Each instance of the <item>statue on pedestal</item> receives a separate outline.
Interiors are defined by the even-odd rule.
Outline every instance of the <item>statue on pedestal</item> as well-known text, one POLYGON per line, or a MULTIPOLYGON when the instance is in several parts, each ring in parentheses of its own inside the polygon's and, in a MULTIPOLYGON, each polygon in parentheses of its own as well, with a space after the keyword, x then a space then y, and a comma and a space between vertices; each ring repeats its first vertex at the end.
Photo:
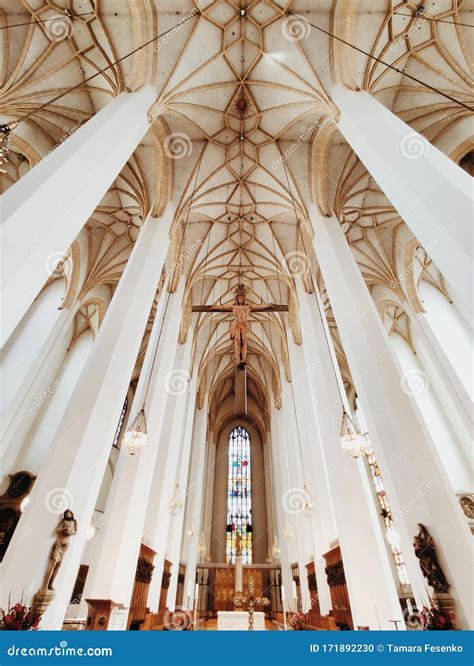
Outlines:
MULTIPOLYGON (((243 574, 242 551, 242 538, 240 533, 237 533, 236 540, 236 552, 235 575, 235 595, 237 596, 243 592, 243 574)), ((235 605, 237 607, 240 605, 236 602, 235 605)))
POLYGON ((415 554, 419 560, 422 572, 428 583, 437 593, 446 593, 449 589, 449 585, 438 561, 434 541, 423 524, 418 524, 419 532, 414 538, 414 544, 415 554))
POLYGON ((53 545, 48 568, 45 575, 42 588, 44 590, 54 590, 54 582, 66 552, 69 546, 70 537, 76 534, 77 530, 77 524, 72 511, 68 509, 64 513, 62 518, 56 530, 57 537, 53 545))

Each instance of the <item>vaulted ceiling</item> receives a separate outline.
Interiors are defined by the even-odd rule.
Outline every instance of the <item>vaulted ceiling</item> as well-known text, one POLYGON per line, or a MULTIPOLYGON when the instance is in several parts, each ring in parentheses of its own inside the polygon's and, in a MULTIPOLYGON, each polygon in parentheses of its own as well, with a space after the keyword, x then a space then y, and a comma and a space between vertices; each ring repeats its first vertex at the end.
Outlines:
POLYGON ((199 375, 200 396, 209 389, 217 408, 233 390, 232 345, 228 336, 228 314, 190 314, 192 305, 230 302, 237 281, 246 282, 250 302, 288 303, 290 312, 253 314, 249 339, 249 392, 261 404, 277 403, 282 380, 289 378, 288 337, 300 342, 295 279, 302 275, 307 290, 312 290, 309 267, 318 275, 310 245, 312 229, 308 213, 310 196, 324 214, 334 209, 344 228, 369 287, 384 285, 402 301, 408 297, 397 281, 396 255, 409 242, 401 219, 337 130, 337 109, 330 96, 335 81, 368 90, 457 161, 469 150, 466 110, 326 34, 324 30, 462 100, 472 97, 468 29, 453 23, 474 24, 474 5, 466 0, 439 0, 425 3, 425 20, 416 17, 418 2, 310 0, 162 0, 3 0, 0 17, 0 35, 3 58, 0 74, 0 110, 2 120, 16 119, 44 104, 14 134, 12 158, 0 180, 1 190, 5 190, 122 90, 134 90, 147 83, 156 86, 157 100, 151 111, 153 126, 86 226, 94 248, 88 269, 88 286, 115 285, 144 218, 151 209, 158 213, 170 195, 176 207, 171 248, 168 258, 168 288, 174 292, 178 278, 185 281, 180 340, 193 336, 193 364, 199 375), (162 39, 125 58, 133 49, 166 32, 162 39), (73 91, 46 103, 74 86, 73 91))

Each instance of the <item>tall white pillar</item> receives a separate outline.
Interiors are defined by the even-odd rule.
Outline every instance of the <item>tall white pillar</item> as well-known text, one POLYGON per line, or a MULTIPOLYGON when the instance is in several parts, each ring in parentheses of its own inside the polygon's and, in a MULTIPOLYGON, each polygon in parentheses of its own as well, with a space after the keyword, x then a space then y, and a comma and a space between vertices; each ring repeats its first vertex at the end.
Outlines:
POLYGON ((61 511, 69 507, 74 511, 78 528, 77 534, 72 537, 55 582, 56 596, 42 620, 42 628, 59 629, 71 594, 115 432, 157 286, 162 266, 157 260, 168 237, 168 227, 149 217, 141 230, 80 378, 55 435, 55 441, 48 454, 31 494, 31 499, 15 532, 1 567, 1 603, 5 608, 8 598, 29 600, 41 585, 50 555, 61 511))
MULTIPOLYGON (((325 318, 320 316, 323 311, 321 302, 317 303, 318 294, 305 294, 299 279, 297 284, 304 355, 311 360, 317 355, 318 363, 308 362, 298 373, 301 397, 308 396, 307 414, 315 413, 317 425, 314 430, 317 434, 313 439, 315 457, 313 462, 324 467, 329 485, 336 527, 343 560, 354 625, 368 626, 372 629, 393 629, 390 619, 402 621, 402 614, 384 539, 372 494, 372 490, 362 460, 350 460, 342 451, 339 438, 342 415, 341 393, 346 411, 350 412, 341 377, 335 364, 336 374, 331 359, 335 362, 335 354, 325 318)), ((318 557, 320 579, 324 570, 322 555, 333 546, 325 540, 320 546, 318 557)), ((320 496, 318 493, 314 512, 327 511, 326 505, 319 506, 320 496)), ((332 531, 320 530, 321 537, 330 537, 332 531)), ((327 581, 322 590, 326 591, 327 581)))
MULTIPOLYGON (((185 417, 190 378, 189 372, 191 352, 191 342, 179 346, 173 361, 171 374, 167 376, 176 378, 175 390, 168 390, 169 395, 166 406, 167 418, 162 417, 159 453, 153 471, 152 487, 147 508, 144 531, 144 540, 157 553, 155 559, 155 572, 150 585, 147 604, 153 612, 157 612, 160 593, 163 564, 166 557, 168 529, 173 517, 170 506, 177 480, 176 473, 179 451, 185 426, 185 417)), ((177 342, 180 317, 176 316, 169 321, 177 324, 175 339, 177 342)), ((177 571, 179 562, 172 562, 171 573, 173 577, 177 571)), ((180 487, 180 500, 185 501, 185 488, 180 487)), ((183 279, 181 288, 185 285, 183 279)))
POLYGON ((12 467, 28 432, 37 417, 45 396, 50 397, 50 390, 65 354, 73 333, 73 322, 76 310, 58 310, 63 284, 49 286, 46 293, 42 295, 27 314, 1 353, 2 383, 9 391, 2 391, 2 402, 0 422, 2 431, 1 444, 2 469, 5 474, 19 470, 12 467), (42 302, 44 297, 49 301, 46 305, 42 302))
POLYGON ((281 578, 285 592, 284 611, 296 610, 292 594, 292 585, 291 564, 297 560, 297 556, 294 521, 289 520, 293 517, 285 514, 282 501, 285 492, 291 488, 291 483, 289 479, 288 466, 284 438, 284 425, 282 411, 272 408, 270 425, 271 430, 272 464, 272 476, 274 484, 276 527, 280 550, 281 578), (287 540, 284 534, 289 525, 292 536, 287 540))
POLYGON ((283 510, 294 525, 297 557, 300 579, 300 588, 302 609, 306 612, 310 607, 310 596, 305 565, 312 559, 313 551, 312 533, 310 519, 299 509, 299 503, 304 497, 304 483, 309 480, 303 462, 300 457, 299 444, 299 435, 300 425, 297 421, 297 416, 293 399, 291 384, 285 382, 282 386, 281 400, 282 404, 282 413, 285 430, 286 457, 290 486, 281 498, 283 510))
POLYGON ((3 251, 1 297, 3 305, 0 346, 3 346, 49 277, 48 268, 66 252, 149 128, 149 120, 147 113, 155 98, 153 87, 147 87, 138 92, 121 94, 100 111, 9 189, 2 197, 1 239, 3 251))
POLYGON ((217 443, 209 432, 209 438, 206 449, 205 478, 205 494, 202 512, 202 530, 200 535, 204 540, 205 550, 202 556, 203 562, 210 558, 211 551, 213 508, 213 501, 215 474, 215 470, 217 451, 217 443))
MULTIPOLYGON (((181 459, 178 459, 173 475, 183 495, 184 508, 175 515, 170 515, 165 555, 167 560, 173 563, 172 572, 167 597, 167 605, 171 610, 175 609, 178 580, 178 576, 186 506, 189 500, 189 496, 192 490, 188 482, 190 463, 193 428, 195 416, 196 386, 196 376, 193 381, 189 383, 186 408, 183 423, 183 432, 181 441, 177 443, 177 450, 181 449, 181 459)), ((186 587, 184 593, 186 596, 186 587)))
POLYGON ((472 555, 471 534, 432 441, 423 426, 414 401, 403 389, 386 333, 369 292, 337 219, 314 215, 315 235, 314 245, 343 345, 390 499, 412 586, 418 599, 426 598, 426 588, 413 547, 413 538, 418 532, 418 523, 424 523, 436 543, 439 561, 451 586, 450 591, 456 602, 459 628, 467 628, 473 622, 471 582, 465 572, 472 555))
MULTIPOLYGON (((168 351, 176 346, 177 330, 175 323, 176 315, 182 305, 180 295, 163 292, 160 299, 130 415, 129 423, 136 416, 144 404, 148 431, 148 444, 138 456, 130 456, 124 448, 120 452, 99 533, 84 590, 83 597, 87 599, 108 599, 128 610, 132 596, 136 567, 141 545, 147 507, 151 491, 154 469, 162 440, 161 433, 166 405, 166 378, 171 369, 173 356, 168 351), (172 324, 166 329, 169 317, 172 324)), ((126 612, 122 617, 122 625, 114 621, 114 628, 126 629, 126 612)))
POLYGON ((207 444, 206 440, 208 415, 206 398, 202 409, 196 409, 191 458, 191 465, 189 489, 185 518, 183 538, 182 558, 186 565, 186 571, 184 585, 185 599, 190 596, 189 601, 192 609, 195 591, 196 570, 199 557, 199 548, 202 525, 201 519, 204 502, 204 485, 206 452, 207 444), (197 531, 193 536, 188 533, 193 527, 197 531))
POLYGON ((332 97, 341 112, 338 128, 416 237, 429 254, 464 305, 472 313, 473 297, 472 285, 473 281, 472 180, 467 173, 368 93, 350 91, 338 84, 332 91, 332 97))

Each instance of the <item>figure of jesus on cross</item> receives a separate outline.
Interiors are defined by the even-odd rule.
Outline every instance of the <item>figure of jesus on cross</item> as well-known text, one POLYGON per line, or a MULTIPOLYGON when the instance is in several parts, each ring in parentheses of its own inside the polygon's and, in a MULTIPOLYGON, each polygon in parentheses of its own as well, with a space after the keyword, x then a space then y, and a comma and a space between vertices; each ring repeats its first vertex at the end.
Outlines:
POLYGON ((192 310, 195 312, 232 312, 234 317, 233 321, 230 328, 230 337, 234 344, 234 353, 236 362, 238 365, 246 363, 247 351, 247 341, 249 324, 248 317, 251 312, 278 311, 288 311, 288 306, 284 305, 267 304, 263 305, 254 305, 246 303, 246 293, 247 289, 244 284, 239 283, 234 291, 235 295, 235 302, 231 305, 193 306, 192 310))

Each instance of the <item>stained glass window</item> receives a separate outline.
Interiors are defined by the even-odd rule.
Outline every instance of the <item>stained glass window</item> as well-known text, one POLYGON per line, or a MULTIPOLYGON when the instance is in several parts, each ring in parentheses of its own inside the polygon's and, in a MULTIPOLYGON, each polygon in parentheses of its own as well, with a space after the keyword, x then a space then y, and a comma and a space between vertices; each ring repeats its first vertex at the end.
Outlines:
POLYGON ((237 427, 232 431, 229 441, 228 494, 227 505, 227 530, 226 553, 228 563, 235 563, 237 550, 237 539, 239 534, 243 564, 252 564, 252 525, 251 502, 251 475, 250 442, 249 434, 243 427, 237 427))
POLYGON ((126 397, 123 405, 118 424, 116 430, 113 442, 113 447, 118 447, 118 445, 123 426, 125 415, 127 411, 128 403, 128 398, 126 397))

